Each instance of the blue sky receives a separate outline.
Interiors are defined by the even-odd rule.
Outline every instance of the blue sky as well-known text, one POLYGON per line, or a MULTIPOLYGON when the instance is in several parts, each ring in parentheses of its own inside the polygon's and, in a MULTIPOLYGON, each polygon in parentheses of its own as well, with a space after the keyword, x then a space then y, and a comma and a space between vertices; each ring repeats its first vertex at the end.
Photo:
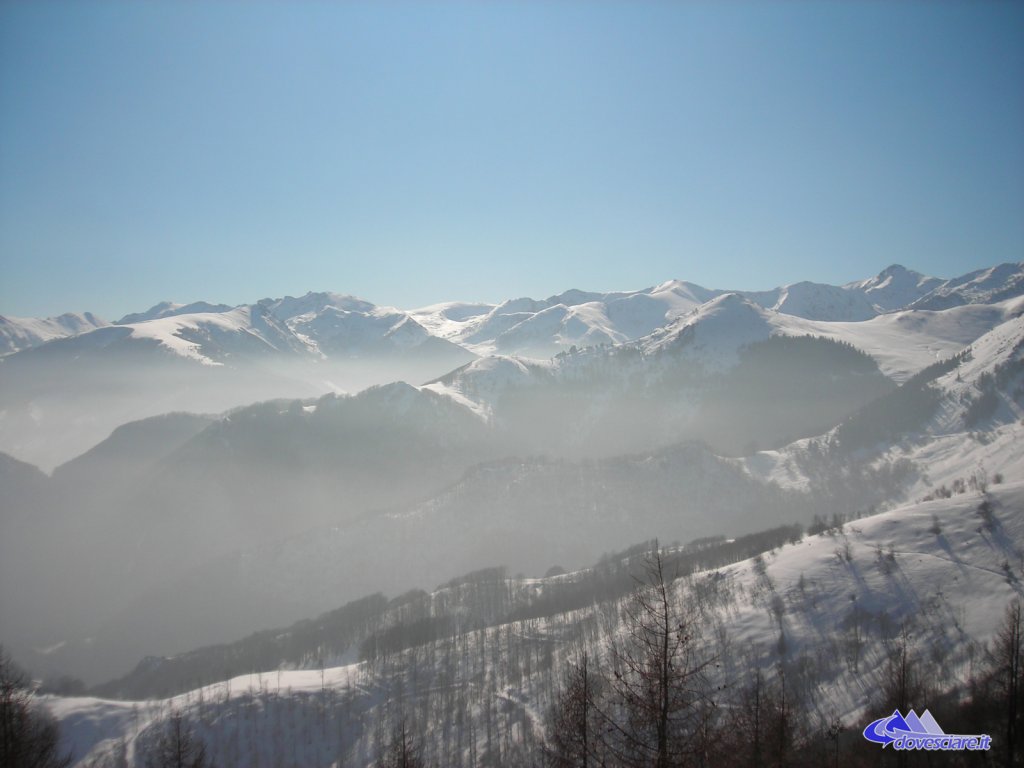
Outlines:
POLYGON ((687 3, 509 3, 3 3, 0 7, 0 314, 33 315, 90 310, 112 319, 163 300, 239 303, 310 290, 334 290, 405 308, 448 299, 495 301, 518 294, 542 297, 567 289, 633 289, 680 277, 710 287, 758 289, 803 279, 839 283, 868 276, 894 261, 942 277, 1024 256, 1024 6, 1020 3, 687 3))

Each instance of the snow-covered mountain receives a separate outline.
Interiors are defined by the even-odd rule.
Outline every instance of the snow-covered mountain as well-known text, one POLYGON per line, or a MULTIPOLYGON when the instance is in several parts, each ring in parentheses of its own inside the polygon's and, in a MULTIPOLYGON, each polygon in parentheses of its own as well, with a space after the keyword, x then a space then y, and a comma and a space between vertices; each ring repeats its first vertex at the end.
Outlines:
POLYGON ((117 325, 94 328, 6 356, 0 365, 0 449, 49 469, 93 446, 123 423, 172 411, 217 412, 271 398, 316 397, 328 392, 351 391, 399 379, 423 382, 472 359, 475 355, 460 346, 432 335, 405 313, 339 294, 310 294, 233 307, 200 303, 185 306, 163 303, 139 315, 124 317, 117 325))
POLYGON ((508 300, 498 305, 455 303, 445 303, 414 310, 410 313, 419 323, 441 337, 455 341, 480 354, 503 353, 546 358, 572 347, 620 343, 641 337, 719 294, 682 281, 671 281, 655 287, 639 291, 600 293, 572 290, 541 300, 522 298, 508 300))
POLYGON ((38 346, 48 341, 75 335, 110 324, 90 313, 80 313, 67 313, 59 316, 44 319, 7 317, 0 315, 0 357, 26 349, 38 346))
MULTIPOLYGON (((575 378, 604 360, 616 359, 622 385, 627 369, 644 388, 665 375, 657 366, 629 364, 621 354, 635 348, 648 355, 670 347, 680 353, 673 376, 689 365, 690 377, 728 369, 751 342, 781 336, 818 336, 847 343, 871 355, 885 375, 902 382, 936 359, 952 354, 1021 308, 1021 265, 1003 265, 940 283, 895 265, 869 280, 837 287, 800 283, 761 293, 716 292, 676 280, 642 291, 607 293, 568 291, 545 300, 515 299, 496 305, 451 303, 405 312, 339 293, 310 293, 231 308, 207 303, 180 305, 165 302, 112 326, 93 328, 3 357, 0 366, 0 449, 49 469, 94 445, 120 424, 173 410, 216 412, 270 397, 315 397, 325 392, 352 391, 399 378, 418 383, 436 378, 483 353, 535 356, 528 379, 575 378), (955 304, 943 310, 922 309, 930 303, 955 304), (567 356, 574 346, 586 352, 567 356), (915 309, 896 309, 909 301, 915 309)), ((483 382, 484 367, 470 367, 432 385, 486 416, 509 388, 503 381, 483 382)), ((69 334, 80 327, 70 319, 61 328, 69 334)), ((669 421, 688 418, 685 407, 669 421)))
POLYGON ((963 488, 977 477, 997 475, 1011 481, 1024 481, 1024 316, 1016 313, 955 355, 931 365, 903 383, 901 387, 872 402, 820 437, 795 442, 779 451, 763 451, 743 459, 750 473, 784 487, 820 487, 833 481, 835 468, 853 461, 863 466, 888 467, 904 464, 916 468, 899 498, 906 500, 946 494, 952 489, 963 488))
POLYGON ((721 387, 721 377, 750 375, 737 367, 753 344, 777 343, 784 338, 822 338, 846 344, 870 356, 886 376, 899 384, 935 361, 952 356, 989 331, 1024 311, 1024 298, 1009 299, 993 305, 965 305, 944 311, 908 310, 883 314, 861 322, 812 321, 764 308, 739 293, 722 294, 633 343, 563 354, 545 361, 498 356, 483 357, 426 385, 430 389, 455 399, 487 419, 500 418, 511 402, 555 386, 573 387, 579 396, 573 406, 576 415, 583 400, 580 387, 592 394, 594 409, 576 423, 575 431, 596 419, 619 396, 614 394, 630 387, 634 399, 653 387, 661 403, 678 400, 682 409, 696 405, 709 388, 721 387), (676 382, 670 392, 660 391, 670 381, 676 382))
POLYGON ((858 322, 810 320, 772 309, 766 309, 743 294, 731 293, 717 297, 636 343, 647 354, 656 354, 665 350, 683 352, 694 362, 720 369, 727 368, 736 361, 738 353, 744 346, 773 337, 819 336, 847 343, 872 356, 884 373, 897 381, 902 381, 936 360, 952 355, 998 325, 1024 311, 1024 298, 1017 297, 990 304, 967 304, 939 312, 918 309, 891 312, 858 322))
POLYGON ((130 333, 112 333, 96 337, 85 335, 64 347, 68 354, 77 355, 81 351, 115 346, 118 351, 131 345, 154 342, 164 351, 204 365, 230 365, 252 357, 304 356, 311 359, 377 357, 382 355, 427 353, 440 357, 447 353, 453 363, 472 356, 455 345, 434 337, 407 314, 399 310, 378 307, 355 297, 329 293, 311 293, 299 298, 265 299, 254 304, 232 307, 201 302, 185 305, 163 302, 142 313, 126 315, 116 326, 129 329, 130 333))
MULTIPOLYGON (((299 336, 300 343, 325 353, 352 357, 385 350, 406 352, 423 343, 451 351, 429 339, 445 340, 478 354, 510 354, 547 358, 570 348, 633 341, 648 335, 725 293, 737 293, 763 308, 794 317, 825 322, 861 322, 883 314, 906 309, 940 310, 966 305, 998 303, 1024 294, 1024 266, 1020 263, 999 265, 947 280, 930 277, 895 264, 871 278, 838 286, 803 281, 764 291, 735 291, 707 288, 675 279, 647 289, 621 292, 590 292, 573 289, 541 300, 529 298, 510 299, 499 304, 447 302, 408 311, 378 306, 353 296, 328 292, 310 293, 300 297, 269 298, 238 307, 200 301, 184 305, 168 301, 119 319, 118 326, 182 316, 222 314, 248 310, 252 317, 261 317, 264 309, 299 336)), ((0 354, 7 354, 54 339, 78 334, 108 324, 88 313, 43 320, 0 317, 0 354)))
POLYGON ((972 272, 957 278, 950 279, 937 286, 928 294, 914 302, 910 307, 921 309, 941 309, 968 304, 992 303, 1024 294, 1024 263, 1006 263, 997 266, 972 272))
POLYGON ((999 473, 1008 479, 1024 479, 1024 328, 1024 316, 1016 315, 973 342, 956 367, 942 372, 929 385, 938 395, 929 412, 923 411, 913 440, 886 444, 879 458, 879 463, 908 459, 927 471, 916 486, 908 490, 908 495, 933 493, 936 486, 948 485, 957 479, 967 480, 974 475, 999 473))
POLYGON ((968 304, 989 304, 1021 296, 1024 292, 1024 263, 1006 264, 980 270, 948 280, 927 276, 897 264, 888 267, 874 277, 840 286, 803 282, 783 286, 772 291, 744 293, 747 297, 766 308, 811 320, 836 321, 858 321, 870 319, 876 315, 910 308, 935 310, 968 304))
MULTIPOLYGON (((223 365, 235 360, 276 354, 289 355, 308 354, 309 348, 297 339, 287 326, 269 312, 258 306, 252 307, 240 307, 224 311, 173 313, 135 323, 120 323, 118 327, 130 329, 130 334, 116 339, 116 344, 127 345, 139 342, 156 342, 162 350, 205 365, 223 365)), ((92 347, 91 338, 79 337, 78 341, 87 347, 92 347)))
POLYGON ((878 312, 887 312, 908 307, 917 302, 943 284, 941 279, 926 276, 899 265, 892 265, 874 277, 842 286, 852 294, 860 294, 866 297, 878 312))
POLYGON ((797 324, 789 324, 780 313, 762 309, 759 305, 737 293, 727 293, 713 299, 682 318, 640 340, 638 345, 645 354, 654 355, 664 352, 683 353, 694 362, 715 370, 729 367, 735 363, 740 349, 754 343, 764 341, 774 335, 798 335, 784 332, 795 328, 797 324))
POLYGON ((128 314, 116 322, 120 325, 124 325, 138 323, 150 320, 186 314, 213 313, 228 312, 234 308, 224 304, 215 305, 202 301, 196 302, 185 305, 169 301, 164 301, 155 305, 145 312, 128 314))
POLYGON ((911 308, 932 310, 972 304, 991 304, 1024 295, 1024 267, 1020 264, 1008 264, 948 280, 926 276, 895 264, 872 278, 839 286, 802 281, 765 291, 736 291, 712 289, 677 280, 639 291, 602 293, 573 290, 542 300, 521 297, 496 305, 449 302, 413 310, 409 313, 431 333, 461 344, 479 354, 504 354, 546 358, 573 347, 632 342, 648 335, 723 295, 734 293, 763 308, 790 317, 826 322, 862 322, 887 313, 911 308))
POLYGON ((297 298, 289 296, 280 299, 263 299, 257 305, 285 323, 290 330, 316 354, 325 359, 353 360, 358 359, 378 360, 398 356, 437 360, 453 366, 472 358, 472 354, 461 347, 428 331, 410 313, 390 307, 379 307, 356 297, 328 292, 312 293, 297 298))

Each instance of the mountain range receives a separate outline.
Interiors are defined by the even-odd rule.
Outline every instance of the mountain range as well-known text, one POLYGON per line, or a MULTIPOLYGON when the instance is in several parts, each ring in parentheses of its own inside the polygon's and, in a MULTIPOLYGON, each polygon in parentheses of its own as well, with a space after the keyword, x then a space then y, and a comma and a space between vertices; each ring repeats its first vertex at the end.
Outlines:
MULTIPOLYGON (((901 309, 943 309, 970 304, 990 304, 1024 294, 1024 266, 1008 263, 943 281, 894 264, 871 278, 838 286, 803 281, 766 291, 738 291, 709 289, 677 279, 639 291, 601 293, 573 290, 541 300, 517 297, 498 304, 450 302, 409 310, 380 307, 355 297, 327 292, 264 300, 238 307, 201 301, 185 305, 164 301, 143 312, 130 313, 112 324, 131 328, 131 338, 155 340, 169 351, 208 364, 224 363, 227 355, 247 351, 359 356, 396 348, 408 353, 433 337, 453 342, 479 354, 491 352, 546 357, 571 347, 634 341, 722 295, 735 292, 765 309, 810 320, 858 322, 901 309), (192 318, 148 326, 139 324, 181 317, 192 318), (218 320, 209 315, 228 315, 218 320)), ((0 317, 0 355, 9 355, 60 338, 79 335, 111 324, 88 312, 44 319, 0 317)), ((98 338, 85 346, 106 346, 98 338)))
POLYGON ((724 330, 734 346, 756 336, 817 334, 870 347, 884 372, 897 380, 910 374, 929 356, 947 354, 968 343, 1000 318, 990 308, 1024 293, 1024 266, 1006 263, 949 280, 927 277, 895 264, 869 280, 836 286, 802 282, 763 292, 710 290, 678 280, 640 291, 597 293, 574 290, 543 300, 520 298, 494 305, 451 302, 408 311, 381 307, 351 296, 326 292, 264 300, 236 307, 199 302, 182 306, 168 301, 110 324, 88 313, 41 320, 0 317, 0 401, 0 450, 49 470, 94 446, 121 423, 174 411, 214 413, 261 400, 350 392, 397 380, 423 384, 479 357, 498 355, 545 360, 574 348, 628 344, 642 340, 650 347, 688 326, 739 323, 742 328, 724 330), (922 322, 919 310, 962 310, 952 321, 922 322), (718 304, 727 297, 738 297, 750 317, 739 319, 737 309, 724 312, 718 304), (926 337, 905 344, 916 333, 926 337))

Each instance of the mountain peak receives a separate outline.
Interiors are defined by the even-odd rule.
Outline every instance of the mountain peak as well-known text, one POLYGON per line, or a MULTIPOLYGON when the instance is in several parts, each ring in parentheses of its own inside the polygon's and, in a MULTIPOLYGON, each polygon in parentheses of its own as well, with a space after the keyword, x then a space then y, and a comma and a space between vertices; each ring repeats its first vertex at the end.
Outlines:
POLYGON ((852 294, 860 294, 878 312, 890 312, 910 306, 944 283, 941 279, 928 276, 899 264, 892 264, 873 277, 846 285, 842 288, 852 294))
POLYGON ((879 277, 896 276, 906 274, 913 272, 914 275, 920 274, 907 269, 905 266, 895 263, 883 269, 879 274, 879 277))
POLYGON ((126 315, 117 321, 116 325, 128 325, 158 319, 183 315, 208 313, 213 314, 222 314, 235 308, 225 304, 213 304, 203 301, 198 301, 185 305, 169 301, 162 301, 142 313, 133 313, 126 315))

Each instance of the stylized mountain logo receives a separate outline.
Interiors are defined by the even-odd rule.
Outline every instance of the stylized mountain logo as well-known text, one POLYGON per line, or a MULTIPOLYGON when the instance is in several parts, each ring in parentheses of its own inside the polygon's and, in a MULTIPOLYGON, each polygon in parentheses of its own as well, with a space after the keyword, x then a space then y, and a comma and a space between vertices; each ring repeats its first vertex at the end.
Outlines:
POLYGON ((876 720, 866 727, 862 735, 868 740, 882 745, 883 749, 891 744, 895 750, 933 750, 948 751, 971 750, 989 750, 991 743, 991 736, 984 735, 946 734, 927 709, 919 716, 912 708, 905 717, 897 708, 890 716, 876 720))

